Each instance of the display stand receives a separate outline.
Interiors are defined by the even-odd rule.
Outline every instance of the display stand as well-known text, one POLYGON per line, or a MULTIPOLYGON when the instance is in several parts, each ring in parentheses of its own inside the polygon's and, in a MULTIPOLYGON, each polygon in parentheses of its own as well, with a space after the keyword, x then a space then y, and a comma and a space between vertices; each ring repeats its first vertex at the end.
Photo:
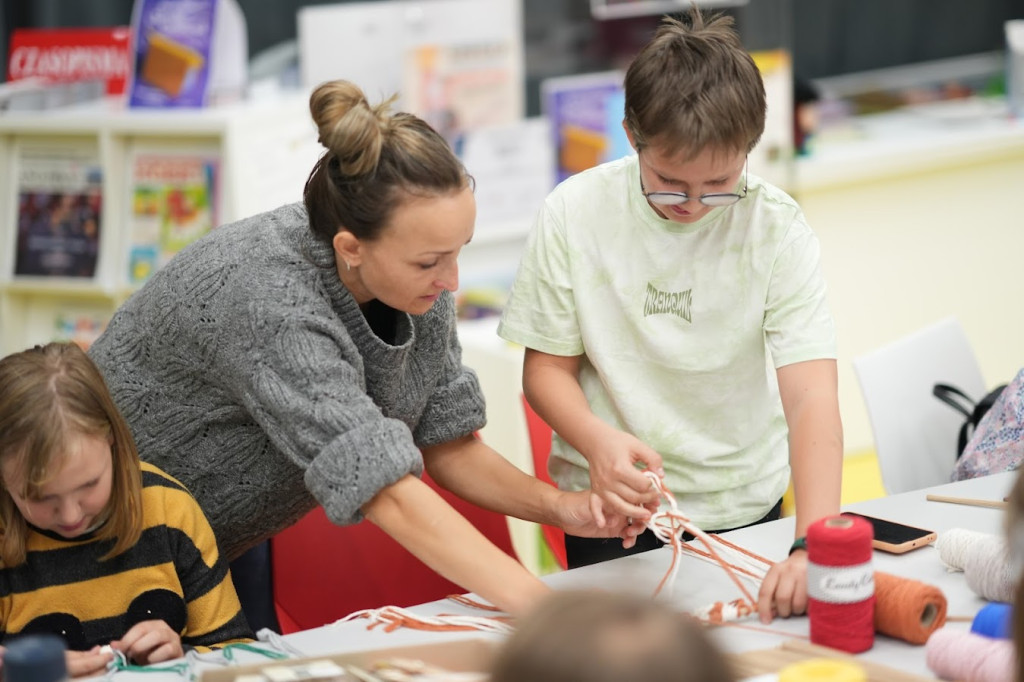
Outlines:
MULTIPOLYGON (((303 185, 321 150, 308 114, 306 93, 289 93, 243 104, 188 110, 129 110, 115 100, 103 100, 82 105, 34 112, 10 112, 0 117, 0 201, 4 214, 0 220, 0 352, 5 354, 51 340, 74 340, 86 346, 101 330, 112 313, 140 284, 129 264, 136 219, 132 206, 133 160, 143 150, 201 151, 216 162, 217 176, 210 199, 217 209, 217 224, 228 222, 301 199, 303 185), (28 243, 29 217, 39 218, 39 211, 27 209, 27 202, 44 203, 48 191, 31 188, 25 165, 45 168, 38 159, 40 150, 92 160, 96 170, 89 175, 98 183, 98 233, 89 244, 96 250, 94 267, 69 276, 66 271, 16 263, 18 251, 28 243)), ((60 255, 61 242, 36 240, 35 244, 60 255)), ((67 190, 85 204, 88 189, 67 190)), ((50 195, 60 194, 59 185, 51 185, 50 195)), ((78 229, 80 220, 63 231, 78 229)))

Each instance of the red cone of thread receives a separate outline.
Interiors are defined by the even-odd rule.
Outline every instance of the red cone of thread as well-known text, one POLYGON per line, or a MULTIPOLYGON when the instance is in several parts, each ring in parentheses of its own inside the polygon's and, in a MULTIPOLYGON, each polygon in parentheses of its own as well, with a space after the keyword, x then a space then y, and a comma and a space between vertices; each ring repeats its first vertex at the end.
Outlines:
POLYGON ((873 531, 869 522, 856 517, 832 516, 814 522, 808 529, 807 541, 808 557, 808 608, 811 642, 853 653, 865 651, 873 646, 875 597, 872 558, 873 531))

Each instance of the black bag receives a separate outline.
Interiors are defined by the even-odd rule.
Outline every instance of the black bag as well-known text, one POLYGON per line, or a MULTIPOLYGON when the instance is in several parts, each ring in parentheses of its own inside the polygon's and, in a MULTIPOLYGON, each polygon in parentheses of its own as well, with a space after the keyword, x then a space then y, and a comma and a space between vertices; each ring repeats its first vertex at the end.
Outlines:
POLYGON ((981 420, 996 401, 1006 387, 1006 384, 1000 385, 989 392, 980 400, 976 402, 960 389, 952 385, 941 383, 936 383, 933 388, 933 395, 952 407, 965 416, 965 420, 959 432, 957 454, 957 460, 962 455, 967 444, 981 420))

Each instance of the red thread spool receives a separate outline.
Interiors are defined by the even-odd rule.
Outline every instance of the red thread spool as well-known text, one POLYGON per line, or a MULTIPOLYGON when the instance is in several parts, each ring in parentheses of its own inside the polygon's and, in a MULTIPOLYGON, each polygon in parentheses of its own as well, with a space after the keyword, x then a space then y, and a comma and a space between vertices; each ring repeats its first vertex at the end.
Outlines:
POLYGON ((808 559, 808 611, 810 623, 811 642, 853 653, 864 652, 873 645, 875 596, 872 557, 873 530, 869 522, 855 517, 833 516, 815 521, 808 529, 807 539, 808 559))

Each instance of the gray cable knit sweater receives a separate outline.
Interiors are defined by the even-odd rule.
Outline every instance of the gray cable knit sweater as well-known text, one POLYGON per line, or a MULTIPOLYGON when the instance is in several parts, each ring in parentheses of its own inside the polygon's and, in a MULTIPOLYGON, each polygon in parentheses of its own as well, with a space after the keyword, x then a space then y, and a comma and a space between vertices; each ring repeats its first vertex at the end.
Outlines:
POLYGON ((210 520, 222 551, 230 559, 293 523, 319 502, 335 524, 350 524, 361 520, 360 507, 382 489, 410 473, 421 474, 423 465, 418 447, 434 445, 474 432, 485 424, 483 398, 475 374, 461 364, 453 297, 447 291, 424 316, 412 316, 381 307, 392 332, 379 337, 338 277, 332 249, 312 237, 303 205, 295 204, 218 228, 177 255, 123 305, 90 349, 137 441, 141 456, 180 480, 192 491, 210 520))

